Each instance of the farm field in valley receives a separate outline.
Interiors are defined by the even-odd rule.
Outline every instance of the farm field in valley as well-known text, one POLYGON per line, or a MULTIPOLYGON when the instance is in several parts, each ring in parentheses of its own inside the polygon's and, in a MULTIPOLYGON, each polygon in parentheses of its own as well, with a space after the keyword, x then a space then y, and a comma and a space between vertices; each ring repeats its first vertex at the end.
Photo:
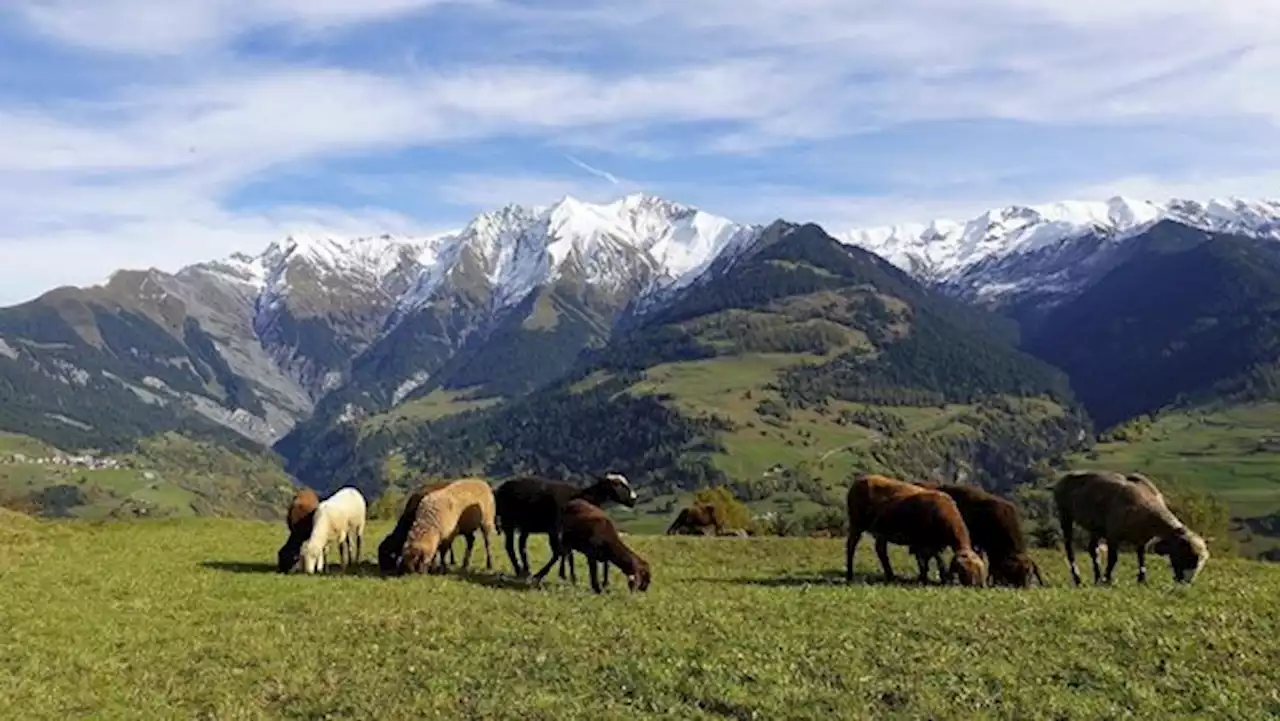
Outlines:
MULTIPOLYGON (((840 539, 628 537, 654 568, 649 593, 628 595, 618 573, 605 596, 591 594, 581 558, 578 588, 551 576, 540 590, 511 579, 504 550, 494 544, 495 572, 484 572, 482 545, 477 545, 475 575, 381 579, 370 563, 390 522, 372 523, 364 540, 365 565, 353 575, 279 576, 271 566, 285 532, 283 523, 202 519, 107 523, 38 521, 0 512, 0 718, 330 718, 455 717, 528 719, 697 718, 1103 718, 1267 718, 1280 714, 1280 566, 1215 558, 1192 587, 1174 587, 1165 559, 1152 559, 1149 587, 1135 585, 1132 554, 1122 557, 1115 588, 1070 588, 1061 552, 1037 552, 1051 587, 1023 591, 882 585, 869 537, 858 548, 859 583, 847 587, 842 580, 843 543, 840 539)), ((535 567, 549 556, 540 538, 529 547, 535 567)), ((895 568, 909 574, 915 563, 895 551, 895 568)))

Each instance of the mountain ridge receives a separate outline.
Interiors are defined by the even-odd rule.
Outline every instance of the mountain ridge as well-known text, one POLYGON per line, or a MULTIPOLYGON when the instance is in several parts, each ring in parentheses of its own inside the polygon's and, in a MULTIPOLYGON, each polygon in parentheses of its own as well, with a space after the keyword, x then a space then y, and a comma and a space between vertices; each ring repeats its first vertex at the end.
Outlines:
MULTIPOLYGON (((438 389, 457 390, 479 384, 481 392, 507 396, 529 391, 567 369, 580 351, 603 345, 617 330, 631 327, 731 268, 773 227, 740 223, 650 194, 635 193, 598 205, 567 196, 548 206, 509 205, 479 215, 460 230, 423 236, 371 235, 346 238, 293 233, 256 255, 240 254, 192 264, 170 273, 155 269, 116 271, 105 283, 85 288, 62 287, 0 312, 0 367, 16 388, 35 375, 71 388, 118 386, 143 405, 130 412, 153 419, 173 415, 162 431, 188 416, 229 429, 264 446, 275 443, 307 419, 374 412, 438 389), (549 366, 524 374, 488 362, 488 376, 467 370, 466 359, 544 357, 549 366), (552 335, 564 346, 552 355, 538 356, 552 335)), ((968 302, 999 310, 1031 329, 1055 306, 1075 296, 1128 257, 1129 240, 1170 223, 1206 234, 1217 228, 1253 238, 1280 238, 1280 202, 1236 199, 1155 203, 1117 197, 1109 201, 995 208, 971 220, 836 233, 839 242, 866 248, 907 274, 968 302)), ((43 407, 40 425, 96 425, 76 415, 75 393, 43 407)))

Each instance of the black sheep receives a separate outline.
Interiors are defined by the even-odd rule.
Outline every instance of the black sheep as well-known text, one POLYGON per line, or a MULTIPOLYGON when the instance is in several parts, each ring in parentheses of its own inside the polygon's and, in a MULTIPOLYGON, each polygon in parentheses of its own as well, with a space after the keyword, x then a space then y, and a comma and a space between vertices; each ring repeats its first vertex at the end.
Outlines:
POLYGON ((633 508, 638 497, 625 477, 616 473, 607 473, 591 485, 582 489, 570 484, 529 476, 519 477, 506 482, 496 489, 495 497, 499 528, 506 538, 505 547, 517 577, 527 577, 531 569, 527 553, 528 536, 533 533, 547 533, 553 553, 561 561, 560 578, 565 578, 565 566, 567 561, 571 578, 576 582, 576 574, 571 553, 559 554, 558 537, 552 532, 558 527, 560 513, 569 502, 575 499, 583 499, 599 507, 614 502, 633 508), (517 558, 515 547, 517 531, 519 535, 520 554, 517 558))

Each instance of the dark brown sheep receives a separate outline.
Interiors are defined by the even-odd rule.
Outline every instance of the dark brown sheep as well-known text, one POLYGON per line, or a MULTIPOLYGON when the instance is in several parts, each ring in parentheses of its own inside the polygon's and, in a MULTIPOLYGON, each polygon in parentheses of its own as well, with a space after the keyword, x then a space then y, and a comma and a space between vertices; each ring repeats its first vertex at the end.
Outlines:
MULTIPOLYGON (((406 498, 405 505, 395 527, 383 540, 378 547, 379 569, 384 574, 395 574, 400 565, 403 546, 416 517, 418 508, 423 497, 430 492, 446 487, 454 481, 444 481, 419 486, 406 498)), ((452 550, 452 540, 441 546, 438 559, 443 566, 447 557, 450 566, 455 562, 452 550)))
POLYGON ((1044 587, 1045 583, 1037 565, 1028 553, 1028 546, 1017 510, 1013 503, 977 487, 951 484, 919 484, 926 488, 943 492, 950 496, 961 512, 975 551, 987 558, 990 580, 994 583, 1022 587, 1029 587, 1033 578, 1044 587))
POLYGON ((918 561, 921 582, 927 582, 929 559, 936 559, 942 583, 948 583, 953 575, 965 586, 985 585, 986 566, 973 548, 967 528, 956 504, 947 494, 883 476, 864 474, 855 478, 847 497, 849 532, 846 548, 846 581, 852 581, 854 553, 863 533, 870 532, 876 540, 876 550, 887 581, 895 580, 886 549, 889 543, 907 546, 918 561), (950 566, 943 566, 940 553, 947 548, 953 550, 950 566))
POLYGON ((682 509, 667 530, 665 535, 721 535, 724 529, 720 511, 714 504, 704 503, 699 503, 682 509))
POLYGON ((1176 582, 1190 583, 1206 563, 1210 555, 1205 540, 1185 526, 1169 509, 1162 494, 1150 479, 1139 473, 1122 474, 1108 471, 1077 471, 1063 474, 1054 489, 1054 497, 1062 529, 1067 558, 1074 583, 1080 585, 1073 541, 1074 526, 1077 522, 1089 535, 1089 550, 1092 557, 1095 583, 1110 584, 1121 544, 1136 548, 1138 564, 1137 581, 1144 584, 1146 578, 1145 555, 1148 543, 1155 541, 1150 550, 1158 554, 1169 556, 1176 582), (1101 542, 1105 542, 1108 560, 1105 575, 1099 567, 1098 549, 1101 542))
POLYGON ((277 553, 278 572, 287 573, 296 567, 300 559, 302 545, 311 535, 315 509, 319 504, 319 498, 315 491, 304 486, 296 491, 286 515, 286 523, 289 533, 287 540, 277 553))
POLYGON ((624 544, 613 522, 603 510, 585 500, 575 498, 563 507, 559 518, 558 539, 556 555, 534 576, 535 581, 541 581, 563 554, 578 552, 587 557, 592 587, 596 593, 601 593, 608 582, 608 568, 610 563, 619 567, 628 579, 628 586, 631 591, 645 591, 649 586, 651 575, 649 564, 624 544), (604 586, 600 583, 597 564, 603 564, 604 586))

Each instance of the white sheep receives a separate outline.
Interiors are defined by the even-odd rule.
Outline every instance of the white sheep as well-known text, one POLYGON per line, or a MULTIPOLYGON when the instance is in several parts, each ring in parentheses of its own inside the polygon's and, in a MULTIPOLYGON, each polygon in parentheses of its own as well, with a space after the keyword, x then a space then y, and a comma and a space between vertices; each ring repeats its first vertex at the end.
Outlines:
POLYGON ((330 542, 337 541, 341 562, 344 568, 353 563, 358 563, 361 550, 363 534, 366 522, 366 503, 362 494, 354 487, 343 487, 318 505, 315 511, 312 531, 310 536, 301 549, 305 573, 323 572, 326 564, 327 547, 330 542))
POLYGON ((416 573, 424 571, 430 561, 436 557, 441 544, 448 544, 457 535, 466 536, 467 546, 461 568, 467 569, 474 542, 474 534, 478 529, 483 536, 486 556, 486 569, 492 569, 490 538, 496 534, 495 503, 494 493, 488 483, 481 479, 468 478, 456 481, 426 494, 419 503, 415 518, 404 543, 400 561, 401 571, 416 573))

